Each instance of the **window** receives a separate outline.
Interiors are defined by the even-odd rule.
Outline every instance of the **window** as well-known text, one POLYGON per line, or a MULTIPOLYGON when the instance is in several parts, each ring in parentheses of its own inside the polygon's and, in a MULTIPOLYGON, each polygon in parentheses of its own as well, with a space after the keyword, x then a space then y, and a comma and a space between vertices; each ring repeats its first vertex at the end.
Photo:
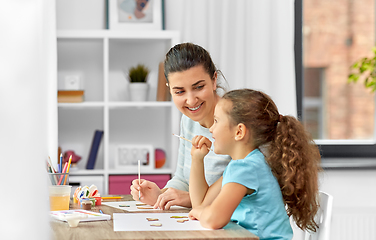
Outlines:
POLYGON ((316 67, 304 67, 303 71, 304 77, 304 96, 302 100, 303 108, 304 124, 305 128, 309 131, 314 139, 326 139, 325 128, 323 118, 324 113, 323 98, 323 91, 322 87, 323 79, 325 72, 325 68, 316 67))
POLYGON ((359 59, 372 56, 372 48, 375 43, 375 5, 374 0, 339 0, 335 1, 321 0, 296 0, 295 5, 295 50, 298 117, 312 135, 321 150, 323 158, 362 157, 376 157, 375 132, 375 94, 365 87, 361 79, 358 83, 348 83, 347 79, 350 72, 350 66, 359 59))

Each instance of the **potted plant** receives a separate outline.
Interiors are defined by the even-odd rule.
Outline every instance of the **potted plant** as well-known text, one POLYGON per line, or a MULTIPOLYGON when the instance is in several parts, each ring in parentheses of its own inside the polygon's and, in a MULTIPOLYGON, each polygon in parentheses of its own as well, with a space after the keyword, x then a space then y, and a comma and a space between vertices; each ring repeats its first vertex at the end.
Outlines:
POLYGON ((350 73, 348 77, 348 82, 354 82, 356 83, 360 78, 364 79, 364 84, 366 88, 370 88, 372 92, 375 92, 376 88, 376 47, 373 47, 372 50, 374 56, 370 57, 365 57, 357 61, 353 64, 351 65, 350 69, 350 73))
POLYGON ((132 101, 145 101, 147 100, 148 90, 149 87, 147 82, 147 78, 150 71, 146 66, 142 64, 138 64, 136 67, 132 67, 129 69, 128 76, 130 83, 129 87, 130 91, 130 97, 132 101))

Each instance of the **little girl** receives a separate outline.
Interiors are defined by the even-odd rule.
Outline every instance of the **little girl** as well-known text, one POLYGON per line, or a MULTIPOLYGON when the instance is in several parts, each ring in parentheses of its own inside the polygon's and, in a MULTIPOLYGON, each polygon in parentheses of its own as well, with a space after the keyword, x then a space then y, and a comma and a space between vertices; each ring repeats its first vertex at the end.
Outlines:
POLYGON ((314 217, 318 209, 318 173, 320 169, 320 156, 318 148, 307 134, 300 122, 294 117, 280 115, 276 106, 269 96, 259 91, 247 89, 229 91, 225 94, 215 107, 214 122, 210 129, 214 140, 214 150, 216 154, 223 154, 230 155, 232 159, 224 172, 222 177, 209 187, 205 180, 203 158, 208 152, 212 144, 208 139, 202 136, 195 136, 192 141, 193 146, 191 150, 192 161, 189 184, 189 191, 192 204, 192 209, 189 214, 189 218, 199 220, 202 226, 214 229, 223 228, 230 220, 236 222, 256 235, 261 239, 291 239, 293 235, 289 219, 291 215, 299 227, 304 230, 316 231, 317 227, 314 217))

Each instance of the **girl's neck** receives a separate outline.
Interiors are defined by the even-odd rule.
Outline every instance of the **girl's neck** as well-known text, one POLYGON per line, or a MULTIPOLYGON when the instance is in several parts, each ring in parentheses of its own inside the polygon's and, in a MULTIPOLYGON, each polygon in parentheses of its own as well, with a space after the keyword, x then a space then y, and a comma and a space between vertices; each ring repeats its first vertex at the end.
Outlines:
POLYGON ((243 159, 250 153, 256 149, 255 147, 249 145, 249 143, 242 144, 240 141, 233 149, 232 154, 230 155, 233 160, 236 160, 243 159))

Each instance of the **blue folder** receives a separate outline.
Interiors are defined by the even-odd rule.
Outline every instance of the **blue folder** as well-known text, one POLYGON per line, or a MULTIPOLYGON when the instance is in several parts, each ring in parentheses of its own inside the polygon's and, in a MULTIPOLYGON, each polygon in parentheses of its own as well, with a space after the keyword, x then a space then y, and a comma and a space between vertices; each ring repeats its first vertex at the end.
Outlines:
POLYGON ((96 130, 94 134, 94 135, 90 151, 89 156, 86 167, 86 169, 94 169, 95 164, 98 152, 98 151, 103 134, 103 131, 99 130, 96 130))

